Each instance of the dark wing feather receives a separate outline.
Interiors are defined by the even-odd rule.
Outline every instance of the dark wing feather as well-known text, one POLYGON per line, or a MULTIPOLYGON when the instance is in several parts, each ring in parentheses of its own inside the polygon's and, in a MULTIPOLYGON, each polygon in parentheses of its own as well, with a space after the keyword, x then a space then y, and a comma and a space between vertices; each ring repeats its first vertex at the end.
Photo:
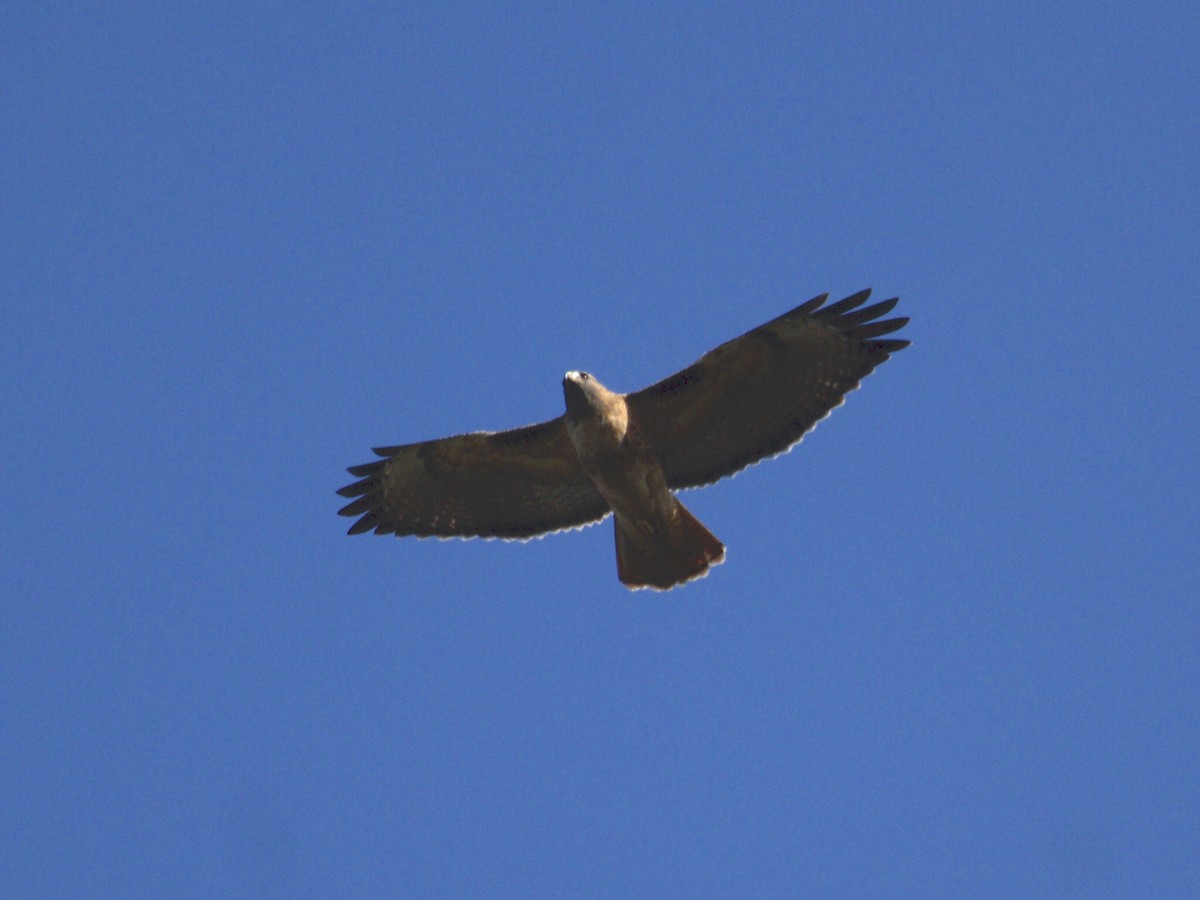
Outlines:
POLYGON ((362 479, 337 491, 341 496, 358 498, 339 511, 341 515, 361 517, 348 531, 396 535, 523 538, 598 521, 611 510, 582 469, 561 417, 547 422, 498 433, 479 432, 408 445, 374 449, 381 460, 347 469, 362 479))
POLYGON ((877 321, 895 307, 897 298, 860 309, 871 293, 867 289, 826 307, 825 294, 707 353, 693 365, 626 398, 634 421, 662 463, 669 487, 678 489, 708 484, 760 460, 787 450, 842 401, 875 367, 909 344, 906 340, 878 339, 906 325, 907 317, 877 321))

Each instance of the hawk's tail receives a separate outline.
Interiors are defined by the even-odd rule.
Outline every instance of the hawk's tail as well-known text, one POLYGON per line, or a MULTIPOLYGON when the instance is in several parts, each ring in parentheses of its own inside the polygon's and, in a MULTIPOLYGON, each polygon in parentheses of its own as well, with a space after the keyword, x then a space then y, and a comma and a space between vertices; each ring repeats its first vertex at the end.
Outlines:
POLYGON ((650 588, 664 590, 705 575, 710 566, 724 561, 725 546, 675 498, 670 522, 658 527, 645 523, 632 523, 615 516, 616 549, 618 570, 620 581, 631 589, 650 588))

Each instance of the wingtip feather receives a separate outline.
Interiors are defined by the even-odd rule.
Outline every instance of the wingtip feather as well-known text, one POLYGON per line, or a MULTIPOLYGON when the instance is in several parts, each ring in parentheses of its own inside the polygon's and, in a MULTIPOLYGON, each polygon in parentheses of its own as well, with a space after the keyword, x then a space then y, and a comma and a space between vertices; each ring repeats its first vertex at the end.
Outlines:
POLYGON ((360 496, 368 492, 371 488, 373 484, 373 479, 367 478, 342 487, 336 491, 338 495, 351 498, 360 496))
POLYGON ((896 297, 876 303, 840 317, 838 321, 841 326, 846 327, 853 326, 876 319, 890 312, 899 302, 900 298, 896 297))
POLYGON ((370 511, 373 505, 373 497, 362 496, 348 504, 338 511, 338 514, 344 516, 357 516, 370 511))
POLYGON ((377 524, 373 513, 369 513, 351 525, 347 532, 348 535, 357 535, 374 529, 377 524))
POLYGON ((876 337, 894 332, 904 327, 909 321, 909 317, 899 317, 877 322, 869 322, 852 328, 848 333, 857 339, 864 341, 876 337))
POLYGON ((349 467, 345 470, 350 474, 360 478, 371 475, 379 471, 384 466, 384 461, 381 460, 349 467))
POLYGON ((849 296, 842 300, 821 309, 815 314, 815 318, 824 319, 837 317, 862 305, 870 297, 871 289, 867 288, 849 296))
POLYGON ((828 300, 829 294, 826 292, 811 299, 802 304, 790 313, 788 315, 798 314, 803 315, 809 314, 818 309, 828 300))

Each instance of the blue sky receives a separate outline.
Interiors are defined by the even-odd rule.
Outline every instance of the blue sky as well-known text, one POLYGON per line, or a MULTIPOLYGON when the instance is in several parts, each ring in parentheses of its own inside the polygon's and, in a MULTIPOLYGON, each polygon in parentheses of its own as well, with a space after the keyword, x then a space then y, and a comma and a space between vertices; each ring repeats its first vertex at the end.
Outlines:
POLYGON ((1200 889, 1200 648, 1196 373, 1200 15, 1193 4, 1057 4, 421 5, 265 3, 182 6, 15 4, 0 13, 0 173, 0 398, 5 546, 0 636, 0 895, 37 896, 1195 896, 1200 889), (562 372, 586 368, 616 390, 637 389, 816 294, 867 288, 900 299, 912 342, 791 453, 685 499, 728 547, 728 561, 705 580, 664 595, 626 592, 616 580, 610 524, 523 544, 347 537, 334 492, 374 446, 535 422, 560 413, 562 372))

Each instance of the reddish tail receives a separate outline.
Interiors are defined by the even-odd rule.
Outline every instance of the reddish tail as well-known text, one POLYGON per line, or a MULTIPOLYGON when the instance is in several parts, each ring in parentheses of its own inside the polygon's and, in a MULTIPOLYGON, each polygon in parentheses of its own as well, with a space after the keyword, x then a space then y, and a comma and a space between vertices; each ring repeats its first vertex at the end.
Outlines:
POLYGON ((615 519, 617 561, 619 578, 628 588, 637 589, 647 587, 664 590, 704 575, 711 566, 724 561, 725 546, 676 499, 671 521, 648 528, 644 533, 634 533, 639 524, 615 519))

